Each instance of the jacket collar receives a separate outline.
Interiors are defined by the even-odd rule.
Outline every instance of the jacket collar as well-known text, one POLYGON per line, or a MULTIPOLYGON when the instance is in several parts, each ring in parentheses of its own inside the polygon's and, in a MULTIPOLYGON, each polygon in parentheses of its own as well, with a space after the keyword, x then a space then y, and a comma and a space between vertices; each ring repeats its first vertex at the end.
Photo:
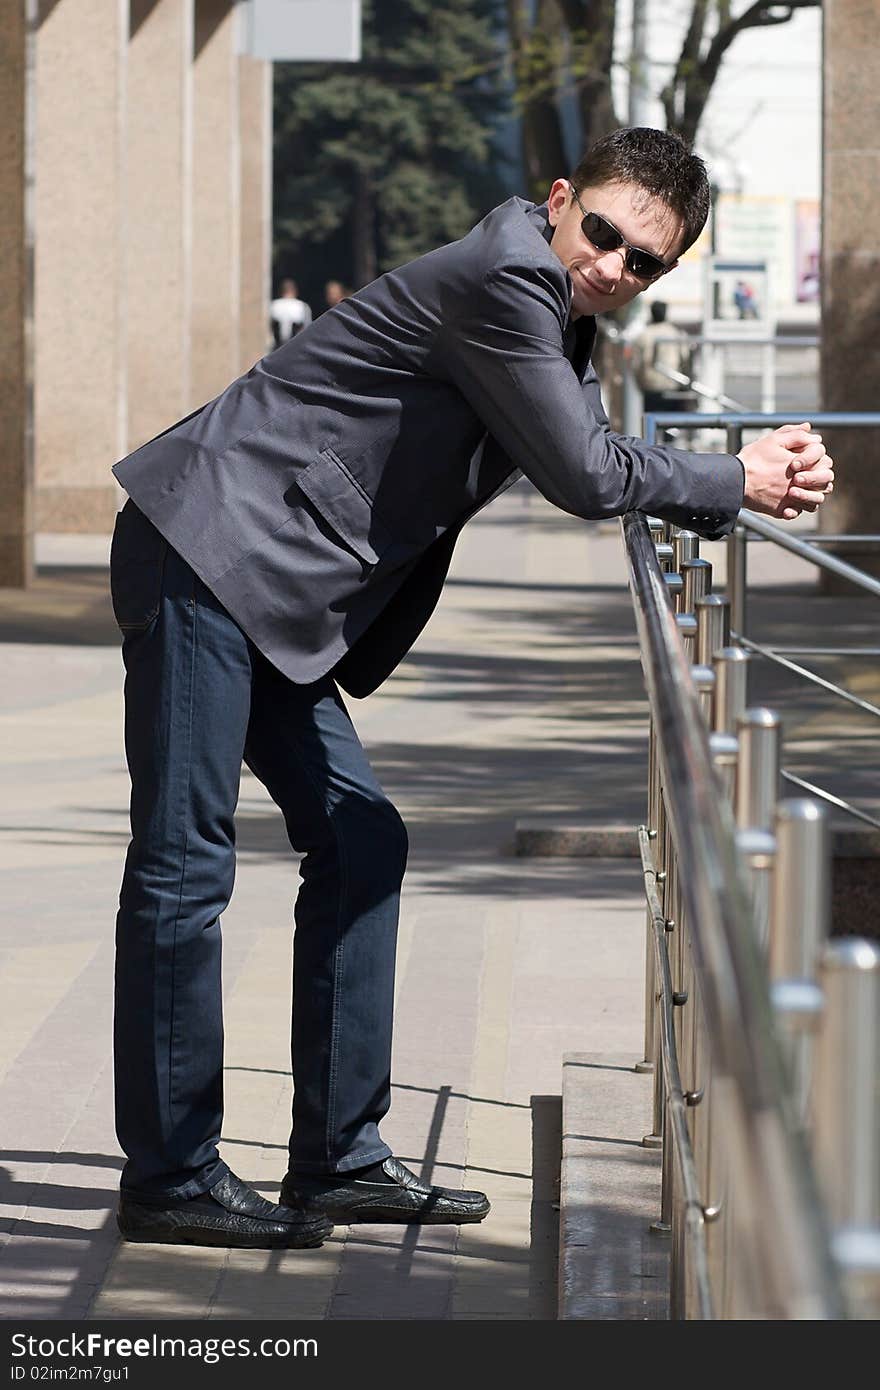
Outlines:
MULTIPOLYGON (((575 332, 575 344, 571 362, 582 380, 594 346, 597 328, 595 315, 582 315, 575 320, 573 325, 575 332)), ((549 221, 549 209, 547 203, 539 205, 521 202, 528 221, 540 234, 549 247, 554 229, 549 221)), ((571 299, 571 284, 567 275, 570 302, 571 299)))

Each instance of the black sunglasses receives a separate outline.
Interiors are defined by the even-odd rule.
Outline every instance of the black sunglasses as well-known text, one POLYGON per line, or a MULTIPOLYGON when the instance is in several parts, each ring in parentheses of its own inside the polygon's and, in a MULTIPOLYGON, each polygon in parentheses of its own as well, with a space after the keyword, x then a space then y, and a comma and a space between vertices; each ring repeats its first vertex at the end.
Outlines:
POLYGON ((581 226, 584 235, 598 251, 608 252, 626 248, 625 263, 626 269, 638 279, 648 281, 655 278, 668 269, 667 264, 654 254, 632 246, 606 218, 585 208, 576 190, 572 184, 572 192, 583 215, 581 226))

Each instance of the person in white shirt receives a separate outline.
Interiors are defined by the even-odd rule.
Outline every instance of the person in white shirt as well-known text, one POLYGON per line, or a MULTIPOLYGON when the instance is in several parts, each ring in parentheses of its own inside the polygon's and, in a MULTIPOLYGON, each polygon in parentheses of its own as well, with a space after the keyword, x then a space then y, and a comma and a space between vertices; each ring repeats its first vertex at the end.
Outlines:
POLYGON ((686 386, 667 373, 671 371, 690 377, 692 373, 692 346, 688 334, 667 320, 667 304, 655 299, 650 305, 651 321, 631 346, 631 364, 636 381, 644 396, 645 411, 682 410, 690 407, 693 399, 686 386))
POLYGON ((312 320, 312 312, 310 306, 300 298, 297 283, 292 279, 288 278, 281 281, 280 296, 272 301, 270 308, 270 314, 273 336, 276 346, 280 346, 308 325, 312 320))

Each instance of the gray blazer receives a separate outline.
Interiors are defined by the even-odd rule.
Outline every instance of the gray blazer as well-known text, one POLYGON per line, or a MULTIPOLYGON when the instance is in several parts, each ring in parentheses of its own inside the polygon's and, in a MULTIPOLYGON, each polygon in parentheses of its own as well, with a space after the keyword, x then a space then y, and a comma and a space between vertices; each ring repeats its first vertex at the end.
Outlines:
POLYGON ((743 466, 730 455, 694 454, 613 434, 601 404, 597 378, 589 362, 596 320, 581 318, 566 339, 572 282, 548 243, 547 209, 513 198, 490 213, 465 237, 386 274, 318 319, 290 342, 270 353, 215 399, 117 464, 113 471, 126 492, 220 600, 261 651, 294 682, 310 683, 330 670, 349 693, 367 695, 393 670, 427 620, 439 596, 457 535, 467 519, 524 473, 552 503, 581 518, 604 518, 638 508, 713 537, 730 531, 743 500, 743 466))

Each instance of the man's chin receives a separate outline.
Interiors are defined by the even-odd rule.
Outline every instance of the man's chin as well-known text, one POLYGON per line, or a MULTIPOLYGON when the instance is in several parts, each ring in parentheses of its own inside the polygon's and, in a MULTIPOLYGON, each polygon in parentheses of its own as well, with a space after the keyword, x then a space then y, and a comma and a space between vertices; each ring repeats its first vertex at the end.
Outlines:
POLYGON ((579 315, 595 315, 612 310, 615 306, 612 298, 608 296, 603 296, 596 294, 586 294, 582 296, 577 296, 574 301, 574 307, 579 315))

